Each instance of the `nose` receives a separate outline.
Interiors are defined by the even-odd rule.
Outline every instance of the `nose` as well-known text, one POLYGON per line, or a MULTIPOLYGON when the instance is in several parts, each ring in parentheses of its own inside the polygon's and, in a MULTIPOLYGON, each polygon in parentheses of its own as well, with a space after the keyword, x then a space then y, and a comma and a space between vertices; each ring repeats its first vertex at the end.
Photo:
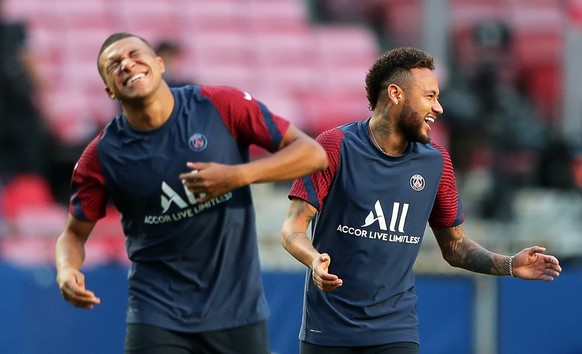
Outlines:
POLYGON ((440 115, 441 114, 443 114, 444 110, 440 103, 437 98, 437 100, 435 100, 435 103, 432 108, 434 112, 440 115))
POLYGON ((122 70, 131 70, 135 64, 135 62, 129 58, 125 58, 121 61, 120 66, 122 70))

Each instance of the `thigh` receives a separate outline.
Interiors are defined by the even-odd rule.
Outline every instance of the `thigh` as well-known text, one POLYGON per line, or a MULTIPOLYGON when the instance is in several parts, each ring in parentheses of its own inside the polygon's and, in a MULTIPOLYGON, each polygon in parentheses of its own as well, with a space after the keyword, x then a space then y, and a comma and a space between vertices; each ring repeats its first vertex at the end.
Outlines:
POLYGON ((257 323, 245 326, 230 329, 208 332, 200 333, 195 336, 196 340, 195 344, 203 353, 214 354, 239 354, 243 353, 264 354, 270 354, 268 338, 268 331, 266 321, 262 321, 257 323))
POLYGON ((143 324, 128 324, 125 342, 125 354, 187 354, 191 353, 189 346, 190 346, 188 339, 183 334, 155 326, 143 324))
POLYGON ((417 343, 409 342, 392 343, 383 345, 362 347, 341 347, 321 346, 308 343, 301 341, 300 344, 300 353, 303 354, 419 354, 419 346, 417 343))

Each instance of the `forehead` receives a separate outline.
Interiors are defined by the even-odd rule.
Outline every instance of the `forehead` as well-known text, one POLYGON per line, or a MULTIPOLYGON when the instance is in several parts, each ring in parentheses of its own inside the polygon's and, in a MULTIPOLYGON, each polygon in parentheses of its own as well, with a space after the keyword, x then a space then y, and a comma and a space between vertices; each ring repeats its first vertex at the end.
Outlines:
POLYGON ((109 46, 102 52, 100 57, 100 61, 104 62, 108 60, 116 58, 126 53, 137 50, 146 51, 151 51, 147 44, 140 39, 136 37, 127 37, 119 40, 113 43, 109 46))
POLYGON ((437 92, 439 91, 438 86, 438 80, 436 75, 433 70, 426 68, 413 68, 411 70, 413 81, 413 85, 412 85, 415 89, 419 89, 423 91, 432 91, 437 92))

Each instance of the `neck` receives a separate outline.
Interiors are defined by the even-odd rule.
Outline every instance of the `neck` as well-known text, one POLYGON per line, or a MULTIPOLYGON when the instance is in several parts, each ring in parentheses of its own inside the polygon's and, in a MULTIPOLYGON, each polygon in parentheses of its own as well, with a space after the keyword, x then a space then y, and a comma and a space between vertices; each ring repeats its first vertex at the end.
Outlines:
POLYGON ((409 142, 407 141, 393 132, 393 129, 382 121, 378 121, 371 119, 368 126, 368 133, 374 145, 384 154, 390 156, 398 156, 405 152, 409 142))
POLYGON ((123 110, 127 119, 127 120, 132 127, 139 130, 151 130, 156 129, 163 125, 169 118, 173 110, 175 104, 173 95, 169 87, 164 82, 159 89, 150 97, 133 101, 127 101, 122 103, 123 110))

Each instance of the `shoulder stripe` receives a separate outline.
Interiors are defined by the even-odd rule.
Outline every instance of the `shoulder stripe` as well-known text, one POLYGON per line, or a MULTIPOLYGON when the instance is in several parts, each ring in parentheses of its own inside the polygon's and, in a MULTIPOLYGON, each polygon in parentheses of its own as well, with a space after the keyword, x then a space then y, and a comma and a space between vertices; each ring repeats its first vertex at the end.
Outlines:
POLYGON ((279 147, 282 141, 283 137, 273 119, 273 115, 262 102, 256 101, 258 103, 264 120, 271 137, 274 147, 277 148, 279 147))

